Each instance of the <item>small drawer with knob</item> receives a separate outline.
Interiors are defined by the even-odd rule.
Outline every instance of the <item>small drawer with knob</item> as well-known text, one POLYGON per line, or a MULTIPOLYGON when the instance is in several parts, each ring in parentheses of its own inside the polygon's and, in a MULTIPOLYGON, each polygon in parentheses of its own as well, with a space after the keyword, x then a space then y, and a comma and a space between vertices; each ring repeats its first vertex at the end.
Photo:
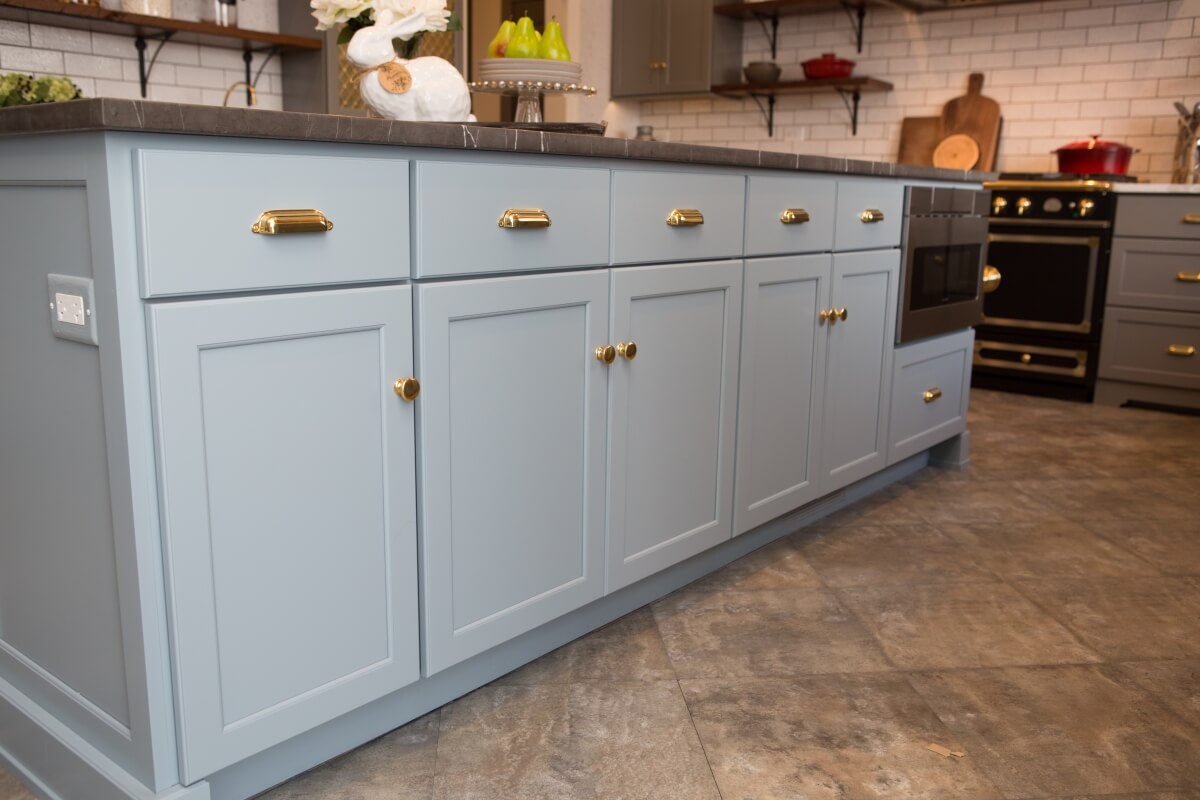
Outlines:
POLYGON ((968 392, 973 346, 973 331, 969 329, 899 347, 895 351, 888 457, 888 462, 893 463, 918 453, 965 430, 968 392))
POLYGON ((603 265, 609 262, 609 171, 604 169, 506 164, 419 162, 416 167, 414 220, 416 240, 414 278, 458 275, 532 271, 603 265))
POLYGON ((408 192, 394 189, 408 184, 409 163, 400 158, 315 154, 312 147, 301 153, 260 152, 251 148, 238 152, 174 149, 141 149, 133 154, 143 297, 153 297, 404 279, 409 276, 408 192))
POLYGON ((1108 307, 1102 336, 1099 375, 1100 379, 1200 390, 1200 315, 1191 313, 1108 307))
POLYGON ((842 179, 838 181, 835 217, 834 251, 845 251, 896 247, 900 245, 904 190, 903 184, 894 181, 842 179))
POLYGON ((737 175, 624 170, 613 172, 613 263, 620 264, 726 258, 742 255, 745 188, 745 176, 737 175))
POLYGON ((754 175, 749 178, 747 193, 746 224, 746 255, 755 256, 827 252, 833 249, 836 181, 832 179, 764 176, 754 175))
POLYGON ((1200 243, 1188 240, 1123 237, 1116 237, 1113 242, 1106 301, 1110 305, 1180 311, 1200 311, 1200 243))

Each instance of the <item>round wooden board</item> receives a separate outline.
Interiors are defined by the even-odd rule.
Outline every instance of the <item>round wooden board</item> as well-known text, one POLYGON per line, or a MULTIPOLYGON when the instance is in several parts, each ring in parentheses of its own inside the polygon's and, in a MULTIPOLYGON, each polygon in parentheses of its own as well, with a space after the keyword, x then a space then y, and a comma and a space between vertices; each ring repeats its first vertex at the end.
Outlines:
POLYGON ((974 138, 966 134, 954 134, 944 138, 935 148, 933 154, 933 165, 936 167, 967 170, 972 168, 978 163, 980 155, 980 146, 974 138))

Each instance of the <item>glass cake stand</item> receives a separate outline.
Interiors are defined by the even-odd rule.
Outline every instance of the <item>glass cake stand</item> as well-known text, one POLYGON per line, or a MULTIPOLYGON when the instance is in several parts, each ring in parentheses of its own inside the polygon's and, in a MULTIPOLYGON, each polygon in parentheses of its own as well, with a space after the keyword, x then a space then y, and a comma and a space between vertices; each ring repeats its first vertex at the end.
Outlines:
POLYGON ((514 121, 520 123, 542 123, 541 99, 544 94, 582 94, 589 97, 596 93, 596 87, 577 83, 570 83, 536 80, 531 81, 517 80, 488 80, 469 82, 468 86, 472 91, 518 97, 514 121))

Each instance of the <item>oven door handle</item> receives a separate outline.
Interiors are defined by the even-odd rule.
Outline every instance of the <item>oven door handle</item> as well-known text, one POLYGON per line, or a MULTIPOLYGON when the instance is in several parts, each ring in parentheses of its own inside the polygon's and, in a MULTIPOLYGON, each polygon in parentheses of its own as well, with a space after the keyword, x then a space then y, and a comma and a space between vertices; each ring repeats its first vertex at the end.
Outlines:
POLYGON ((1002 279, 1002 275, 999 269, 991 265, 986 265, 983 270, 982 275, 982 289, 984 293, 990 293, 995 291, 1000 287, 1002 279))

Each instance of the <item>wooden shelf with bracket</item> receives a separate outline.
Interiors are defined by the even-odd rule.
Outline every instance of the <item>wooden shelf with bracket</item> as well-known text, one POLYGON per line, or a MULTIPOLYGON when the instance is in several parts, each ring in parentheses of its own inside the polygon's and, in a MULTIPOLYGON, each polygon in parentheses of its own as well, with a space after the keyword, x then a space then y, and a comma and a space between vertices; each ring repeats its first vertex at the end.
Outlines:
POLYGON ((848 77, 776 82, 768 84, 726 84, 712 86, 712 92, 718 96, 736 99, 753 98, 759 106, 767 123, 769 137, 773 136, 774 108, 777 96, 835 91, 842 97, 851 118, 852 135, 856 135, 860 97, 863 92, 888 92, 894 87, 891 83, 868 77, 848 77), (764 108, 763 99, 767 102, 764 108))
POLYGON ((744 2, 726 3, 714 6, 714 14, 747 20, 752 19, 758 20, 770 44, 772 60, 776 57, 779 19, 783 17, 813 14, 843 8, 849 17, 854 30, 857 53, 862 53, 863 33, 867 7, 874 5, 893 5, 869 0, 759 0, 755 2, 744 2))

